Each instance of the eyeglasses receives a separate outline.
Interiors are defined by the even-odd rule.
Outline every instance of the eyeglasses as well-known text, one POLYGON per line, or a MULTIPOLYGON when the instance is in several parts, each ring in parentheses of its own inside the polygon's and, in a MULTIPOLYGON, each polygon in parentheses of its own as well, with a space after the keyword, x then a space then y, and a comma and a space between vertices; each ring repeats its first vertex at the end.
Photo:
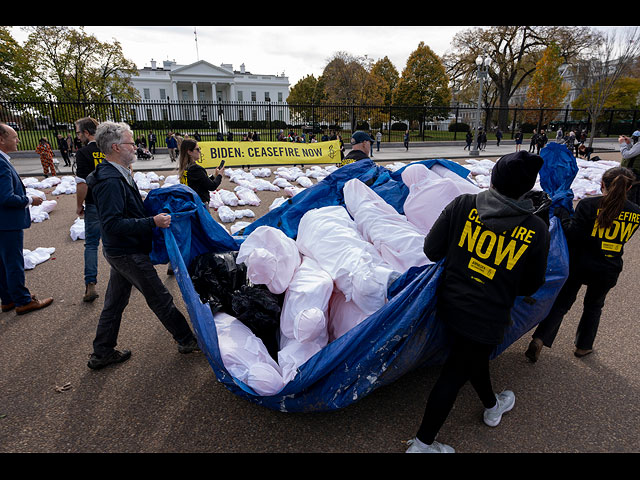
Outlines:
POLYGON ((119 145, 135 145, 135 143, 133 142, 123 142, 119 143, 119 145))

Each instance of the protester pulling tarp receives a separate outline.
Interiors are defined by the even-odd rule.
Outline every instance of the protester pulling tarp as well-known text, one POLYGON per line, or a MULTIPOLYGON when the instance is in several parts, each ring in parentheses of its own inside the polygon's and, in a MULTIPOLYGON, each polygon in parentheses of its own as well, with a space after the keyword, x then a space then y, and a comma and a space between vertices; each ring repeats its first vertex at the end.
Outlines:
MULTIPOLYGON (((195 257, 208 251, 219 252, 238 250, 246 236, 261 226, 270 226, 280 229, 288 238, 296 238, 302 216, 309 210, 334 205, 344 205, 343 187, 351 178, 360 180, 401 213, 410 189, 402 182, 402 169, 392 172, 367 160, 361 160, 339 169, 321 181, 292 198, 246 228, 239 237, 232 237, 212 219, 188 187, 174 186, 155 190, 149 193, 145 204, 150 213, 167 212, 175 218, 170 229, 159 230, 155 237, 151 257, 154 263, 164 263, 170 259, 199 343, 219 381, 237 395, 271 409, 289 412, 327 411, 342 408, 362 398, 381 386, 387 385, 419 366, 443 364, 448 348, 440 322, 435 315, 436 293, 442 269, 441 262, 412 267, 391 283, 387 292, 387 303, 356 326, 322 348, 297 369, 294 376, 273 394, 261 395, 239 378, 250 379, 251 372, 230 371, 224 364, 219 337, 226 341, 228 332, 234 327, 227 318, 214 318, 211 308, 201 302, 186 268, 195 257)), ((551 244, 545 285, 531 297, 517 299, 512 315, 513 324, 506 333, 504 342, 493 353, 494 358, 544 318, 568 274, 568 253, 564 236, 558 220, 553 215, 550 219, 551 244)), ((459 165, 443 159, 416 162, 431 168, 442 167, 464 178, 469 172, 459 165)), ((549 164, 545 175, 571 175, 571 170, 556 170, 549 164)), ((273 367, 266 358, 262 371, 273 367)), ((565 179, 557 179, 552 185, 565 185, 565 179)))

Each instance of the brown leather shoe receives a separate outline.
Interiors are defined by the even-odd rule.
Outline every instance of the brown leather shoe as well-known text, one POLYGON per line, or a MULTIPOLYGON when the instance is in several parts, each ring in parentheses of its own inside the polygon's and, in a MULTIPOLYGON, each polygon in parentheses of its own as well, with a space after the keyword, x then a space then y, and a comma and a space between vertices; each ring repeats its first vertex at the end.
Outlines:
POLYGON ((581 358, 592 353, 594 351, 591 349, 582 349, 576 348, 574 352, 574 355, 579 358, 581 358))
POLYGON ((4 312, 8 312, 12 310, 15 306, 15 303, 11 302, 13 303, 6 304, 2 304, 1 307, 1 311, 4 312))
POLYGON ((36 299, 36 297, 32 295, 32 301, 25 305, 16 307, 16 312, 18 315, 22 315, 32 311, 44 308, 48 306, 53 302, 53 298, 47 298, 41 301, 36 299))
POLYGON ((526 349, 525 356, 531 361, 529 362, 535 363, 539 358, 543 345, 542 340, 537 338, 533 338, 529 345, 527 351, 526 349))
POLYGON ((93 302, 99 296, 95 289, 96 285, 95 283, 90 283, 86 285, 86 290, 82 300, 85 302, 93 302))

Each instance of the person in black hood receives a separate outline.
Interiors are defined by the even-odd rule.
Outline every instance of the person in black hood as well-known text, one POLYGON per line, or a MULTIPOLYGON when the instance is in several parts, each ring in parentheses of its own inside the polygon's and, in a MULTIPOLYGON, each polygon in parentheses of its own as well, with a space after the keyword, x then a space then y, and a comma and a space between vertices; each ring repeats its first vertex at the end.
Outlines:
POLYGON ((493 168, 490 188, 478 194, 465 194, 457 197, 445 208, 425 239, 424 252, 433 261, 444 259, 442 277, 437 294, 436 316, 443 322, 451 349, 440 376, 429 396, 421 426, 406 453, 423 453, 454 452, 450 446, 439 443, 435 439, 455 402, 460 388, 469 380, 484 406, 484 422, 490 426, 497 426, 503 414, 513 408, 516 396, 508 389, 497 395, 493 391, 489 369, 489 359, 496 346, 502 343, 505 331, 511 322, 510 313, 516 297, 533 295, 544 283, 550 238, 547 224, 536 215, 533 201, 525 195, 534 187, 538 173, 543 163, 542 157, 527 152, 519 151, 501 157, 493 168))
POLYGON ((129 350, 116 350, 117 339, 123 312, 127 305, 134 285, 143 295, 147 303, 178 344, 178 351, 183 354, 199 350, 196 339, 185 317, 176 306, 170 293, 160 279, 149 257, 152 246, 153 228, 169 228, 172 217, 164 212, 151 217, 147 215, 138 189, 132 177, 130 167, 136 158, 136 148, 130 128, 126 123, 103 122, 97 127, 95 137, 98 148, 105 154, 105 158, 87 178, 99 214, 104 256, 111 268, 103 309, 100 316, 88 367, 92 369, 101 369, 111 364, 124 362, 132 356, 129 350))
POLYGON ((582 286, 587 285, 584 297, 584 309, 576 332, 574 356, 581 358, 593 352, 593 347, 602 311, 607 294, 616 284, 623 265, 624 246, 636 231, 640 223, 640 207, 627 199, 627 194, 635 181, 635 175, 631 170, 624 167, 615 167, 608 170, 603 174, 601 188, 603 195, 584 198, 577 204, 573 217, 565 208, 557 207, 553 213, 561 220, 569 249, 569 275, 557 297, 548 315, 537 327, 525 355, 533 364, 538 360, 543 346, 551 347, 564 317, 572 307, 582 286))

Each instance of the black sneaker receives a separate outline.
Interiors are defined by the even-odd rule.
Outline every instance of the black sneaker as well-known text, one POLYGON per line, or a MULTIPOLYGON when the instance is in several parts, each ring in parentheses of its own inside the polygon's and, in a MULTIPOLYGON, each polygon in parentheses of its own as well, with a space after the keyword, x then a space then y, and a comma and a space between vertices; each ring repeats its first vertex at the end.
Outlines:
POLYGON ((98 357, 94 354, 91 354, 88 363, 88 367, 95 370, 103 368, 111 364, 117 363, 121 363, 127 360, 131 357, 131 351, 127 350, 117 351, 119 350, 114 350, 111 354, 104 357, 98 357))
POLYGON ((183 344, 178 344, 178 349, 179 353, 186 354, 194 352, 200 351, 196 338, 192 338, 191 340, 186 342, 183 344))

